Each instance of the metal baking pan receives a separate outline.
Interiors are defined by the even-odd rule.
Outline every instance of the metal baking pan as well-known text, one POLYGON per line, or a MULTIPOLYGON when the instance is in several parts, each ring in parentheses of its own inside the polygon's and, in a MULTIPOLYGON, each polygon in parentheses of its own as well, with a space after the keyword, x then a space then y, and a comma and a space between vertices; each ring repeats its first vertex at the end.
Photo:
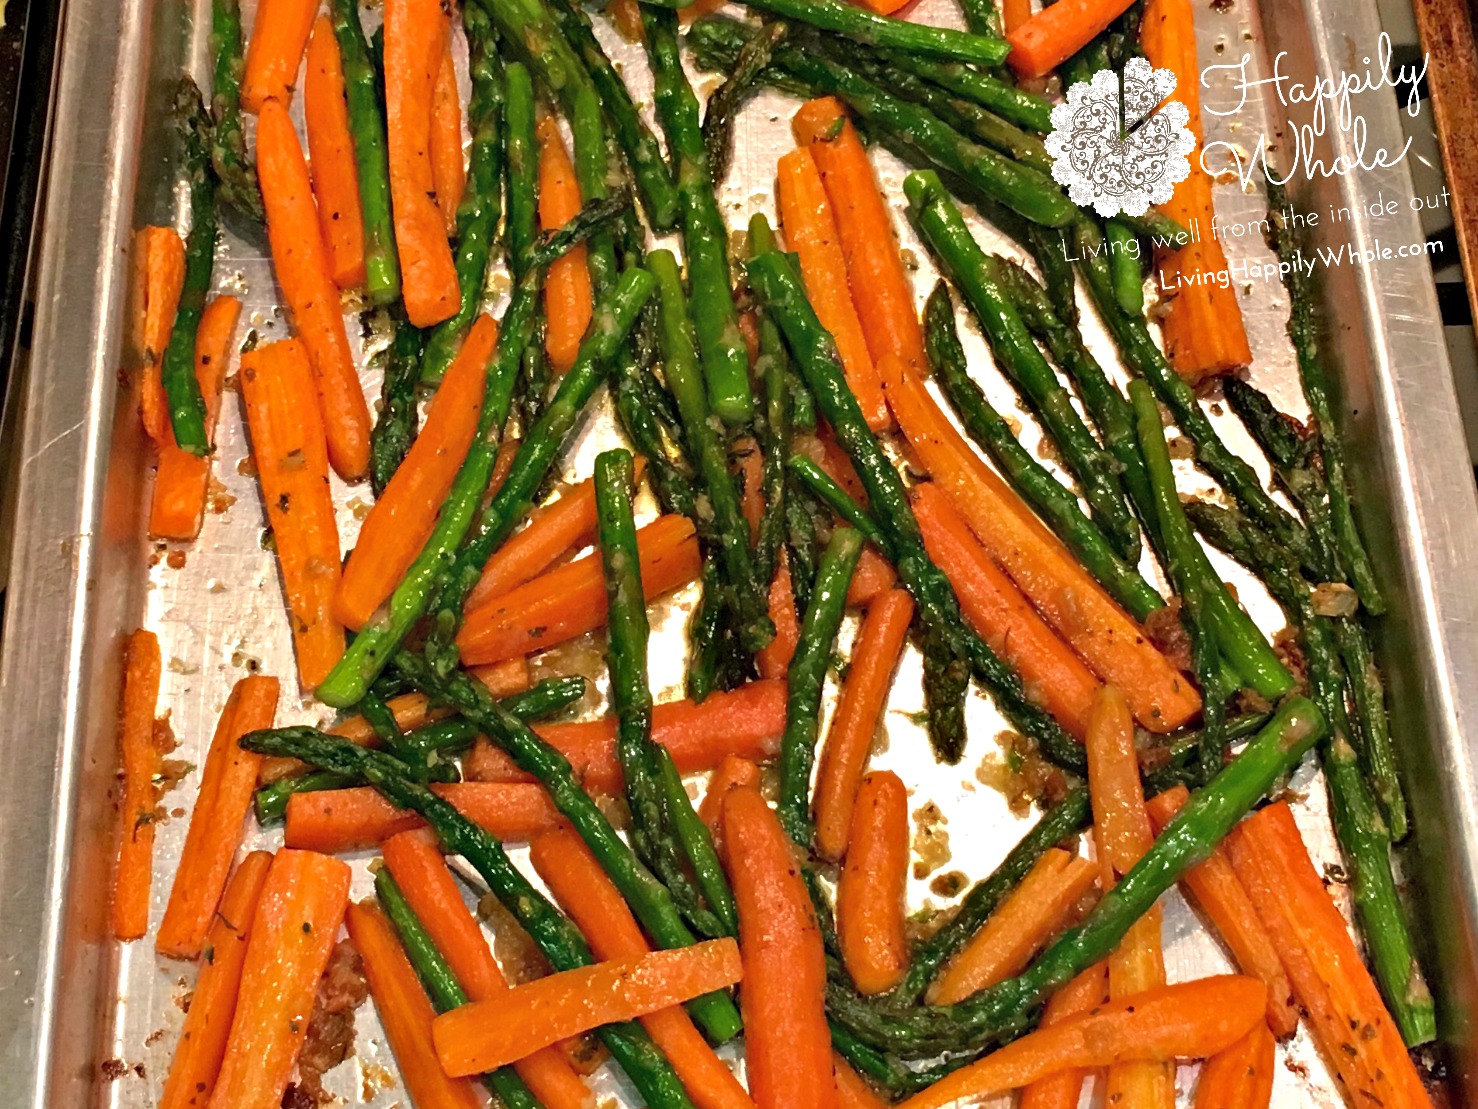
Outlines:
MULTIPOLYGON (((246 447, 238 404, 228 392, 215 471, 223 487, 199 541, 170 558, 144 537, 150 461, 124 365, 124 286, 131 229, 176 218, 176 201, 158 144, 165 82, 184 65, 202 74, 209 4, 199 0, 71 0, 66 4, 29 376, 23 391, 16 512, 0 679, 0 1072, 12 1104, 30 1109, 152 1105, 173 1049, 192 968, 156 960, 148 940, 121 948, 107 937, 106 893, 115 820, 111 800, 121 637, 143 623, 159 633, 167 665, 161 698, 181 747, 174 756, 197 765, 229 686, 251 666, 285 677, 279 722, 325 719, 325 711, 293 689, 291 647, 273 555, 261 548, 262 510, 253 478, 237 471, 246 447)), ((1327 352, 1342 371, 1342 412, 1366 527, 1392 603, 1379 637, 1418 830, 1407 864, 1442 1020, 1454 1093, 1478 1104, 1478 726, 1478 595, 1466 567, 1478 544, 1478 512, 1426 258, 1414 256, 1326 269, 1327 352)), ((936 767, 910 713, 920 707, 917 656, 902 664, 876 764, 899 769, 914 790, 913 805, 938 804, 950 852, 910 887, 912 907, 949 904, 930 882, 950 869, 974 878, 993 866, 1025 828, 989 783, 1000 719, 981 697, 971 701, 971 746, 961 767, 936 767)), ((1307 78, 1358 67, 1381 32, 1372 0, 1223 0, 1197 8, 1203 65, 1251 54, 1248 76, 1266 75, 1271 57, 1286 51, 1283 70, 1307 78)), ((790 101, 765 93, 745 111, 724 202, 734 226, 769 200, 776 156, 789 145, 790 101)), ((1257 382, 1297 414, 1300 408, 1280 286, 1253 280, 1244 290, 1257 382)), ((260 243, 226 233, 219 282, 246 299, 242 330, 280 338, 287 330, 260 243)), ((359 1011, 355 1060, 330 1073, 327 1086, 351 1104, 404 1104, 371 1006, 359 1011)), ((1377 198, 1410 198, 1410 176, 1400 166, 1295 182, 1295 197, 1309 208, 1367 211, 1377 198)), ((1172 980, 1227 966, 1224 955, 1175 893, 1167 894, 1166 951, 1172 980)), ((1282 145, 1310 106, 1283 107, 1266 86, 1237 118, 1208 118, 1209 137, 1255 148, 1260 130, 1282 145)), ((1303 1034, 1282 1050, 1274 1105, 1337 1105, 1339 1096, 1303 1034)), ((1417 216, 1403 202, 1394 214, 1320 223, 1320 246, 1419 243, 1417 216)), ((654 642, 653 681, 660 698, 678 688, 686 592, 665 605, 654 642)), ((185 831, 194 777, 165 797, 170 817, 159 829, 154 905, 156 923, 185 831)), ((1356 95, 1368 149, 1401 147, 1397 104, 1387 89, 1356 95)), ((1301 773, 1300 822, 1321 861, 1336 861, 1317 776, 1301 773)), ((565 465, 580 474, 613 431, 604 412, 589 420, 565 465)), ((965 336, 981 384, 1007 411, 1014 402, 976 335, 965 336)), ((1218 187, 1217 208, 1230 221, 1261 218, 1262 200, 1231 185, 1218 187)), ((1282 623, 1261 588, 1218 561, 1265 628, 1282 623)), ((351 543, 367 491, 336 487, 342 538, 351 543)), ((645 68, 638 51, 610 35, 607 43, 642 96, 645 68)), ((1267 261, 1267 246, 1254 234, 1226 243, 1232 260, 1267 261)), ((925 251, 904 227, 922 299, 934 279, 925 251)), ((1202 90, 1207 106, 1227 108, 1238 96, 1227 80, 1202 90)), ((920 19, 955 19, 949 0, 922 0, 920 19)), ((1348 131, 1321 140, 1324 158, 1353 153, 1348 131)), ((1089 343, 1111 363, 1112 346, 1089 316, 1089 343)), ((896 190, 903 167, 879 153, 883 183, 896 190)), ((1215 414, 1236 449, 1251 447, 1230 416, 1215 414)), ((634 1104, 609 1074, 598 1092, 634 1104)), ((599 656, 575 648, 560 661, 572 667, 599 656)), ((367 894, 365 858, 356 860, 356 896, 367 894)), ((1184 489, 1205 486, 1185 468, 1184 489)), ((981 237, 1010 249, 989 227, 981 237)))

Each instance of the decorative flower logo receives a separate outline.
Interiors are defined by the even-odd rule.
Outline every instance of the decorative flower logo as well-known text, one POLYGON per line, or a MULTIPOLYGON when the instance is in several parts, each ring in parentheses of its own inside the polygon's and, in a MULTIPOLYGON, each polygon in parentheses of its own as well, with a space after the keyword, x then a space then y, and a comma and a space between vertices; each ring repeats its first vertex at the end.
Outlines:
POLYGON ((1176 184, 1188 177, 1195 137, 1188 129, 1188 110, 1184 104, 1168 99, 1177 87, 1173 70, 1153 68, 1145 58, 1135 57, 1121 71, 1101 70, 1089 82, 1076 83, 1068 90, 1067 101, 1052 110, 1053 130, 1046 140, 1046 148, 1053 158, 1053 178, 1067 188, 1074 203, 1091 206, 1103 217, 1144 214, 1150 205, 1168 202, 1176 184))

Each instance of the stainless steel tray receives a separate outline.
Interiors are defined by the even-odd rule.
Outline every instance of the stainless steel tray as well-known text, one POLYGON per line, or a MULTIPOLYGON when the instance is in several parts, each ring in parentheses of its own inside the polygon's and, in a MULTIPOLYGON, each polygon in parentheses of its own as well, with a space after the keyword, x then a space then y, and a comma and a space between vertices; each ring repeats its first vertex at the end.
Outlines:
MULTIPOLYGON (((0 673, 0 1074, 16 1105, 47 1109, 88 1105, 151 1106, 172 1052, 192 969, 156 960, 149 941, 121 947, 106 936, 106 893, 114 824, 111 798, 121 636, 142 623, 159 632, 167 664, 160 707, 169 708, 181 758, 198 763, 229 686, 252 664, 285 678, 279 720, 320 720, 326 712, 298 696, 275 562, 261 547, 262 512, 254 481, 236 470, 246 451, 237 402, 226 403, 216 474, 235 504, 208 522, 177 568, 143 534, 149 465, 132 383, 122 383, 125 258, 133 226, 174 219, 176 202, 157 147, 165 81, 183 65, 203 74, 207 4, 199 0, 68 0, 33 344, 23 406, 17 511, 0 673), (122 1078, 104 1079, 99 1064, 113 1058, 128 1065, 122 1078)), ((1478 513, 1426 259, 1413 257, 1327 270, 1328 352, 1343 371, 1343 411, 1366 527, 1393 602, 1380 639, 1419 833, 1409 861, 1457 1088, 1478 1104, 1478 1054, 1471 1014, 1478 995, 1477 711, 1478 595, 1465 574, 1465 558, 1478 549, 1478 513)), ((971 747, 961 768, 935 767, 908 712, 919 707, 917 656, 903 663, 877 763, 901 770, 918 806, 933 799, 948 818, 951 868, 978 877, 1003 855, 1025 827, 985 783, 1000 721, 983 698, 971 702, 971 747)), ((1240 0, 1197 7, 1203 64, 1253 54, 1249 75, 1267 74, 1269 57, 1286 50, 1285 70, 1307 76, 1357 67, 1380 33, 1373 0, 1240 0)), ((736 228, 756 205, 769 207, 775 157, 787 146, 791 102, 765 94, 744 113, 725 205, 736 228)), ((1254 283, 1245 298, 1258 382, 1296 412, 1301 406, 1283 326, 1287 303, 1277 285, 1254 283)), ((245 297, 244 327, 274 338, 286 331, 261 245, 226 235, 220 286, 245 297)), ((1412 194, 1405 168, 1303 182, 1297 199, 1320 210, 1412 194)), ((1166 959, 1173 979, 1226 966, 1224 955, 1174 893, 1167 896, 1166 959)), ((1337 1105, 1338 1097, 1303 1034, 1283 1049, 1274 1105, 1337 1105)), ((1320 226, 1322 245, 1419 242, 1417 218, 1404 204, 1394 215, 1320 226)), ((692 594, 679 594, 665 608, 654 650, 653 681, 660 696, 680 683, 682 622, 692 594)), ((193 799, 192 777, 165 799, 174 816, 160 828, 154 902, 157 923, 193 799)), ((1357 95, 1369 149, 1401 146, 1397 109, 1387 91, 1357 95)), ((403 1104, 399 1087, 369 1082, 354 1063, 332 1073, 329 1086, 353 1104, 403 1104)), ((1320 858, 1335 859, 1318 781, 1305 771, 1300 821, 1320 858)), ((1285 118, 1276 99, 1209 135, 1245 145, 1285 118)), ((566 466, 587 473, 592 452, 613 434, 605 411, 589 421, 566 466)), ((371 1007, 360 1011, 357 1060, 378 1071, 386 1053, 371 1007)), ((1001 406, 1015 403, 976 335, 965 338, 982 383, 1001 406)), ((1266 628, 1282 623, 1263 591, 1220 561, 1266 628)), ((1217 209, 1231 220, 1261 217, 1261 200, 1222 186, 1217 209)), ((336 487, 342 538, 350 544, 367 491, 336 487)), ((607 38, 640 93, 646 70, 636 50, 607 38)), ((933 280, 926 253, 905 228, 921 299, 933 280)), ((1227 243, 1232 258, 1268 259, 1267 247, 1254 235, 1227 243)), ((930 875, 911 883, 911 904, 944 903, 929 890, 930 875)), ((954 19, 947 0, 923 0, 921 19, 954 19)), ((1218 86, 1203 91, 1212 107, 1236 101, 1234 90, 1218 86)), ((880 154, 884 183, 896 189, 903 167, 880 154)), ((1233 419, 1216 417, 1235 447, 1249 446, 1233 419)), ((1112 364, 1112 344, 1092 325, 1089 341, 1112 364)), ((600 1090, 632 1105, 617 1082, 606 1075, 600 1090)), ((356 895, 366 894, 364 858, 356 860, 356 895)), ((1349 136, 1337 136, 1325 153, 1349 153, 1349 136)), ((1187 491, 1206 484, 1185 468, 1187 491)))

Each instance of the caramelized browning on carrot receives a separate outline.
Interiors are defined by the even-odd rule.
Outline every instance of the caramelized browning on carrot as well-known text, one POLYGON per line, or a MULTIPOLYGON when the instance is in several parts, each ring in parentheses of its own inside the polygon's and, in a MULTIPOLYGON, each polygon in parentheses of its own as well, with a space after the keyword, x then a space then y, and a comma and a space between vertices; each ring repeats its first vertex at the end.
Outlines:
POLYGON ((363 220, 354 147, 350 130, 341 59, 331 20, 321 15, 314 24, 307 55, 304 111, 314 197, 316 201, 323 242, 334 281, 341 290, 361 286, 366 276, 363 220))
POLYGON ((907 969, 908 947, 904 927, 904 899, 907 883, 910 850, 907 789, 895 773, 884 771, 866 775, 857 789, 848 846, 837 894, 837 927, 844 963, 858 989, 865 994, 883 993, 895 986, 907 969))
MULTIPOLYGON (((545 280, 546 346, 552 366, 557 373, 563 373, 572 366, 593 314, 593 296, 585 246, 581 243, 549 266, 545 280)), ((546 231, 560 228, 577 214, 581 206, 581 197, 575 171, 554 118, 546 115, 538 124, 539 157, 539 218, 541 228, 546 231)))
POLYGON ((339 543, 329 482, 326 446, 305 349, 297 340, 289 340, 257 347, 242 356, 240 383, 251 435, 252 453, 273 534, 273 544, 281 567, 302 684, 309 689, 325 678, 344 651, 344 630, 332 613, 332 601, 340 580, 339 543))
MULTIPOLYGON (((395 807, 370 786, 297 793, 289 798, 286 811, 285 842, 288 846, 335 854, 370 848, 395 835, 426 826, 415 813, 395 807)), ((530 782, 465 782, 432 785, 433 791, 500 840, 525 841, 558 825, 561 817, 543 787, 530 782)))
POLYGON ((161 654, 156 634, 142 629, 131 634, 124 651, 120 731, 121 796, 119 803, 119 844, 112 891, 112 920, 115 937, 126 941, 141 938, 147 929, 158 791, 154 781, 160 755, 155 740, 155 711, 162 671, 161 654))

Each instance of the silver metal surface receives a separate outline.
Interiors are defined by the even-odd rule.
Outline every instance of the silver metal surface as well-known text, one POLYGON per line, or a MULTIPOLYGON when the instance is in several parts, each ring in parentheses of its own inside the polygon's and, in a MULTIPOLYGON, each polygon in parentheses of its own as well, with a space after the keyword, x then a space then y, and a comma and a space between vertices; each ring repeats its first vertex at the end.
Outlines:
MULTIPOLYGON (((275 560, 260 542, 264 519, 254 479, 239 470, 247 448, 237 394, 228 391, 215 466, 224 511, 208 514, 201 539, 169 559, 143 536, 150 459, 137 422, 135 386, 120 382, 125 255, 133 226, 176 219, 176 201, 159 160, 160 85, 183 64, 203 74, 205 0, 69 0, 32 364, 21 450, 19 507, 0 679, 0 1068, 10 1103, 35 1108, 153 1105, 171 1057, 193 968, 156 960, 149 940, 121 947, 106 939, 106 893, 113 838, 112 783, 120 637, 142 623, 159 633, 166 663, 161 699, 180 745, 174 756, 198 765, 232 682, 254 667, 284 679, 278 722, 325 720, 328 712, 299 694, 275 560), (101 1078, 105 1059, 128 1065, 120 1079, 101 1078)), ((1420 835, 1412 871, 1428 921, 1448 1037, 1465 1086, 1473 1080, 1471 1008, 1478 996, 1478 888, 1473 740, 1465 738, 1478 672, 1478 600, 1462 561, 1478 547, 1478 516, 1424 258, 1330 268, 1324 285, 1331 326, 1325 347, 1343 374, 1343 414, 1364 516, 1393 605, 1381 639, 1420 835)), ((1025 829, 998 791, 1001 719, 978 694, 970 701, 971 746, 959 768, 934 765, 913 714, 921 707, 918 656, 910 651, 900 668, 874 765, 898 770, 913 791, 911 807, 938 806, 949 853, 909 884, 910 908, 950 904, 930 884, 950 870, 977 878, 999 860, 1025 829)), ((1288 50, 1286 69, 1301 77, 1352 67, 1378 36, 1373 5, 1362 0, 1239 0, 1228 12, 1197 5, 1203 64, 1252 51, 1252 75, 1267 73, 1268 56, 1288 50)), ((736 230, 756 207, 771 211, 775 159, 788 147, 792 100, 764 93, 742 114, 733 171, 720 196, 736 230)), ((1301 412, 1280 286, 1255 281, 1243 298, 1255 360, 1253 378, 1293 412, 1301 412)), ((244 298, 243 330, 280 338, 287 329, 262 245, 227 232, 218 272, 220 289, 244 298)), ((405 1104, 371 1007, 361 1010, 355 1060, 330 1074, 328 1087, 352 1104, 405 1104)), ((1172 980, 1226 967, 1225 955, 1175 893, 1166 896, 1166 960, 1172 980)), ((1306 1036, 1282 1048, 1274 1105, 1339 1105, 1339 1099, 1306 1036)), ((1308 183, 1297 196, 1314 208, 1411 195, 1404 168, 1308 183)), ((651 679, 659 699, 678 695, 689 588, 663 603, 654 641, 651 679)), ((193 802, 194 774, 164 799, 170 818, 159 827, 153 920, 157 925, 193 802)), ((1324 244, 1419 241, 1414 213, 1321 227, 1324 244)), ((1319 861, 1336 860, 1317 776, 1299 774, 1299 820, 1319 861)), ((964 336, 979 381, 998 405, 1019 417, 1029 449, 1040 439, 971 327, 964 336)), ((1234 122, 1208 118, 1208 138, 1244 144, 1282 115, 1278 104, 1254 104, 1234 122)), ((613 431, 605 405, 583 427, 563 474, 582 477, 613 431)), ((1388 93, 1359 98, 1371 146, 1396 144, 1399 127, 1388 93)), ((1266 629, 1283 623, 1263 590, 1219 557, 1217 563, 1266 629)), ((369 491, 335 484, 342 543, 351 546, 369 491)), ((1262 201, 1230 185, 1217 188, 1217 211, 1232 221, 1261 218, 1262 201)), ((600 30, 640 98, 650 94, 641 51, 600 30)), ((551 652, 550 671, 600 670, 598 641, 551 652)), ((935 280, 928 255, 898 215, 920 302, 935 280)), ((1233 262, 1270 257, 1257 234, 1227 241, 1233 262)), ((1213 417, 1237 450, 1252 452, 1243 429, 1213 405, 1213 417)), ((1107 364, 1116 364, 1111 343, 1088 312, 1088 341, 1107 364)), ((923 0, 917 18, 942 22, 956 18, 949 0, 923 0)), ((883 187, 900 196, 901 164, 877 154, 883 187)), ((355 859, 355 896, 368 895, 367 855, 355 859)), ((1203 90, 1209 107, 1236 101, 1229 85, 1203 90)), ((599 1092, 635 1104, 617 1080, 604 1075, 599 1092)), ((1208 483, 1182 463, 1183 489, 1203 492, 1208 483)), ((988 246, 1015 252, 992 228, 976 224, 988 246)), ((366 356, 384 340, 350 331, 366 356)), ((377 391, 377 371, 365 370, 366 390, 377 391)))

